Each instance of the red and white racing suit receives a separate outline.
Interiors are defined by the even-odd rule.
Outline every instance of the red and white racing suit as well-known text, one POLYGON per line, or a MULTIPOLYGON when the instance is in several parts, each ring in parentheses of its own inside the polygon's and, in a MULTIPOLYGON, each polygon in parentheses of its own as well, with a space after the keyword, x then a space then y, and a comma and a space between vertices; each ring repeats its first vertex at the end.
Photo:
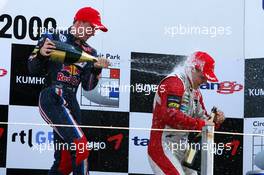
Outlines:
MULTIPOLYGON (((172 129, 201 130, 205 123, 204 119, 208 118, 208 116, 204 106, 202 96, 199 90, 192 89, 190 81, 186 74, 182 74, 176 75, 171 75, 162 80, 156 93, 154 99, 152 128, 165 129, 172 129)), ((149 161, 154 173, 158 175, 196 175, 197 172, 181 165, 182 160, 183 161, 185 152, 186 150, 188 133, 184 132, 153 131, 152 129, 150 136, 150 142, 148 148, 149 161)))

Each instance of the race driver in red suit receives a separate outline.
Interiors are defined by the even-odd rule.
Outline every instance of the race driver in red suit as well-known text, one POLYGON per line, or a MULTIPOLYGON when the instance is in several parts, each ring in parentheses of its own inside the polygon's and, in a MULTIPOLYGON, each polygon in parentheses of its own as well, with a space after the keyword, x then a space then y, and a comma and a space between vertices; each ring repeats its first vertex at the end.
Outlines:
MULTIPOLYGON (((165 129, 172 129, 170 128, 185 130, 200 130, 207 124, 213 124, 220 125, 224 120, 224 116, 223 112, 218 110, 213 123, 207 120, 209 117, 205 109, 201 93, 199 89, 200 85, 208 81, 217 82, 218 80, 214 72, 215 61, 211 56, 204 52, 198 51, 187 58, 183 71, 174 75, 170 75, 161 81, 158 90, 155 95, 153 107, 153 113, 152 128, 165 129)), ((188 144, 188 132, 179 132, 157 131, 152 130, 150 136, 150 142, 148 148, 149 161, 154 173, 158 175, 197 175, 197 172, 182 165, 182 163, 186 149, 174 149, 176 145, 174 144, 188 144)))

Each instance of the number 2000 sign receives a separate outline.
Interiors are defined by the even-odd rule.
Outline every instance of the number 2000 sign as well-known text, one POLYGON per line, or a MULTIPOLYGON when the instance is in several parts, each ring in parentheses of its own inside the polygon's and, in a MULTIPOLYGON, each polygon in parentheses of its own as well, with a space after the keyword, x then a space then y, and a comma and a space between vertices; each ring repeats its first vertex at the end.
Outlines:
POLYGON ((7 14, 2 14, 0 17, 0 21, 1 23, 6 21, 6 22, 0 30, 0 38, 12 38, 13 35, 14 35, 15 38, 21 40, 25 38, 28 31, 29 36, 31 40, 38 40, 40 36, 42 27, 48 29, 49 25, 51 25, 55 30, 56 26, 56 20, 52 18, 46 18, 42 24, 42 20, 39 17, 35 16, 31 17, 28 22, 27 20, 24 16, 20 15, 16 16, 13 21, 11 16, 7 14), (13 34, 9 34, 8 31, 12 26, 13 23, 13 34), (37 29, 37 32, 34 31, 34 29, 37 29))

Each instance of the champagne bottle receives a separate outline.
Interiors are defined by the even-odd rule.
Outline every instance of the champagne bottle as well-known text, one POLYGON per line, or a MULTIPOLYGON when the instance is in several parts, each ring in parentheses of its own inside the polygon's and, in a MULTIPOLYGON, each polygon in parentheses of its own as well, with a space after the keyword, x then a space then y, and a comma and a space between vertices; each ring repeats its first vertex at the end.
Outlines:
MULTIPOLYGON (((201 153, 201 147, 202 149, 201 140, 201 133, 190 133, 188 138, 189 140, 189 146, 186 152, 185 151, 185 156, 183 161, 183 165, 190 168, 195 170, 200 171, 201 153)), ((213 107, 211 111, 210 117, 208 121, 209 121, 213 122, 217 112, 217 108, 215 107, 213 107)))
MULTIPOLYGON (((55 45, 56 49, 53 50, 50 54, 50 60, 57 62, 66 63, 72 63, 89 62, 96 62, 97 60, 97 58, 89 54, 88 54, 80 49, 73 46, 69 44, 58 41, 52 40, 52 41, 55 45)), ((35 48, 33 52, 35 54, 40 50, 35 48)))
POLYGON ((89 62, 96 62, 97 60, 97 58, 93 56, 88 54, 80 49, 73 46, 69 44, 58 41, 52 40, 52 41, 55 45, 56 49, 53 49, 55 50, 51 52, 50 58, 52 61, 66 63, 72 63, 89 62))

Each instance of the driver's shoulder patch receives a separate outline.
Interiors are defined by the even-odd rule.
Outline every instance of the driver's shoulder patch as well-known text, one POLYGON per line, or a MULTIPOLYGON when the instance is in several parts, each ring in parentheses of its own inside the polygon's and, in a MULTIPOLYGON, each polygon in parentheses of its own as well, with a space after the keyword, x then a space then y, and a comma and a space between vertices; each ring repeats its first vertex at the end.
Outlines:
POLYGON ((167 106, 168 108, 172 108, 179 109, 180 108, 181 98, 180 96, 172 95, 168 95, 167 100, 167 106))

